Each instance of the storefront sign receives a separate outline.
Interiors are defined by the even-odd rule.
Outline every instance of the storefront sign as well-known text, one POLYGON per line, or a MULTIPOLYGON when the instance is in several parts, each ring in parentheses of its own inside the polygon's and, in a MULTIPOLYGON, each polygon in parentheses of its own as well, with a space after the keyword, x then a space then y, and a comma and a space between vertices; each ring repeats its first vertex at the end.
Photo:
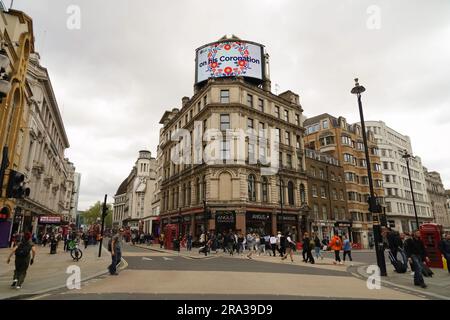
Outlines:
POLYGON ((247 219, 254 220, 264 221, 269 220, 271 216, 270 214, 260 213, 247 213, 247 219))
POLYGON ((174 216, 176 217, 171 217, 170 219, 171 223, 176 223, 181 222, 181 220, 179 216, 174 216))
POLYGON ((220 224, 221 223, 225 223, 234 224, 235 222, 235 212, 233 211, 219 211, 215 213, 216 223, 220 224))
POLYGON ((293 222, 297 222, 297 215, 286 214, 280 215, 282 214, 277 214, 277 221, 293 222))
POLYGON ((336 227, 352 227, 352 222, 348 221, 336 221, 335 224, 336 227))
POLYGON ((203 220, 205 219, 203 218, 205 218, 203 214, 199 214, 201 215, 196 215, 195 218, 196 221, 203 220))
POLYGON ((61 217, 59 216, 43 216, 39 217, 39 223, 42 224, 57 224, 61 223, 61 217))

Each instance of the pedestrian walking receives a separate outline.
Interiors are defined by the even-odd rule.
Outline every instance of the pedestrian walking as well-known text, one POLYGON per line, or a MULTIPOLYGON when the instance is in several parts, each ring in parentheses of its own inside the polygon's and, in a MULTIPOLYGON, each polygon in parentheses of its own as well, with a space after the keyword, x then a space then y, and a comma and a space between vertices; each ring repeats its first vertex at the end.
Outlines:
POLYGON ((192 249, 192 242, 193 240, 192 233, 189 233, 186 238, 187 244, 187 251, 191 251, 192 249))
POLYGON ((121 228, 119 230, 115 230, 115 234, 112 237, 110 241, 111 241, 111 245, 109 246, 108 244, 108 249, 110 249, 112 262, 110 266, 108 268, 111 275, 118 275, 117 268, 121 261, 122 253, 123 241, 122 237, 123 237, 124 230, 125 229, 121 228))
POLYGON ((293 261, 294 263, 293 257, 293 253, 296 246, 296 243, 293 241, 292 236, 289 232, 286 237, 286 252, 284 256, 283 256, 281 260, 285 260, 289 254, 292 263, 293 261))
POLYGON ((420 237, 420 231, 416 230, 413 234, 412 238, 409 238, 405 243, 405 248, 408 259, 414 266, 414 285, 419 286, 425 289, 427 286, 424 281, 422 273, 424 268, 423 263, 424 261, 429 262, 429 259, 427 255, 425 247, 420 237))
POLYGON ((161 233, 159 237, 159 242, 161 250, 162 249, 164 245, 164 233, 161 233))
POLYGON ((442 239, 439 243, 439 248, 444 259, 445 258, 447 262, 447 267, 449 274, 450 272, 450 233, 447 233, 445 238, 442 239))
POLYGON ((309 233, 307 232, 305 232, 303 238, 303 253, 302 251, 303 258, 303 262, 308 263, 306 262, 311 262, 309 263, 314 264, 315 263, 314 259, 312 255, 312 250, 314 247, 315 245, 313 240, 312 242, 310 238, 309 237, 309 233))
POLYGON ((238 236, 238 254, 243 254, 245 248, 244 247, 244 243, 245 239, 242 233, 240 232, 238 236))
POLYGON ((340 237, 336 234, 335 234, 331 240, 328 246, 334 251, 335 255, 335 261, 333 261, 333 264, 342 264, 342 262, 340 258, 340 250, 342 250, 342 241, 340 237))
POLYGON ((271 235, 269 240, 272 252, 274 257, 276 257, 276 252, 278 248, 277 247, 277 236, 276 238, 273 234, 271 235))
POLYGON ((252 259, 252 254, 254 253, 254 249, 256 244, 256 235, 255 233, 251 234, 249 233, 247 236, 247 243, 249 251, 250 251, 248 255, 247 256, 248 259, 252 259))
POLYGON ((29 266, 33 264, 36 252, 35 249, 34 244, 30 241, 31 237, 31 233, 27 232, 24 236, 21 242, 17 246, 13 248, 7 259, 7 263, 9 264, 13 253, 15 256, 15 269, 13 279, 11 286, 12 288, 21 289, 26 276, 27 271, 29 266))
POLYGON ((55 235, 53 233, 50 238, 50 254, 55 254, 57 253, 57 249, 58 241, 55 235))
POLYGON ((343 260, 345 264, 347 254, 349 258, 349 259, 351 263, 350 265, 353 266, 351 252, 352 248, 352 244, 349 239, 347 235, 344 236, 343 247, 343 260))
POLYGON ((234 235, 231 230, 230 230, 226 237, 227 249, 228 250, 230 255, 233 255, 234 251, 235 243, 235 239, 234 235))
POLYGON ((316 232, 314 239, 314 246, 316 259, 319 259, 319 256, 323 261, 323 255, 321 253, 322 244, 316 232))
POLYGON ((280 232, 279 233, 279 248, 280 256, 282 257, 286 254, 286 250, 287 246, 286 239, 285 235, 280 232))

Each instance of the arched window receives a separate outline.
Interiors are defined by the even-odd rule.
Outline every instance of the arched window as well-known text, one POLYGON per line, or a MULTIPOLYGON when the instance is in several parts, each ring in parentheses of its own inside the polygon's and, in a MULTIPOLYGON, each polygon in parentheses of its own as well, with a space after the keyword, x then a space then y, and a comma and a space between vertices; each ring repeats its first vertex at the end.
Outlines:
POLYGON ((289 180, 288 185, 288 201, 289 205, 294 205, 294 186, 291 180, 290 182, 289 180))
POLYGON ((301 184, 300 187, 300 196, 301 202, 302 204, 306 203, 306 193, 304 184, 301 184))
POLYGON ((268 181, 266 177, 263 177, 262 179, 261 192, 261 196, 262 202, 267 203, 268 201, 268 181))
POLYGON ((255 181, 255 176, 251 174, 251 175, 248 176, 248 197, 249 201, 256 201, 255 181))

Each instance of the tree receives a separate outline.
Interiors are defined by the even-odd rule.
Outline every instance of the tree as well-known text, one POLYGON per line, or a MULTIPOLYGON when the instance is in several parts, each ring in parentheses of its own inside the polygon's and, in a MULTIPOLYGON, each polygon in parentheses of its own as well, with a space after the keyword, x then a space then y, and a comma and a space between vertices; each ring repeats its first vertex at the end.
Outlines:
MULTIPOLYGON (((94 224, 99 218, 101 222, 102 209, 103 205, 104 204, 99 201, 92 206, 82 214, 83 220, 85 225, 90 225, 94 224)), ((105 228, 112 228, 112 206, 111 204, 107 204, 107 214, 105 220, 105 228)))

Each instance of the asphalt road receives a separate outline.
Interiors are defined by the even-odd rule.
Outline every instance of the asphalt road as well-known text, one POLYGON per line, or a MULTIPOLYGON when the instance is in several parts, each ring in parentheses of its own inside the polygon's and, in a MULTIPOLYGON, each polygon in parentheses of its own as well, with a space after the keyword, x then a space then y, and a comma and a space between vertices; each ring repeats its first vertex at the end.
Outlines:
MULTIPOLYGON (((117 276, 105 275, 82 284, 82 290, 61 290, 32 298, 42 300, 155 300, 206 300, 238 300, 256 299, 260 300, 337 299, 369 299, 372 293, 360 288, 365 287, 365 282, 360 283, 348 272, 344 266, 331 266, 318 260, 315 267, 303 265, 301 261, 301 253, 297 252, 294 259, 296 263, 292 264, 287 260, 281 263, 278 258, 265 257, 266 261, 257 258, 250 260, 243 257, 235 258, 219 255, 213 255, 206 259, 196 259, 165 253, 161 253, 132 246, 125 244, 123 255, 129 266, 117 276), (235 282, 248 282, 251 286, 255 286, 255 294, 249 294, 247 284, 242 289, 229 290, 236 286, 243 287, 235 282), (199 291, 194 288, 192 293, 186 294, 186 288, 206 285, 205 289, 212 286, 213 290, 204 293, 203 288, 199 291), (360 290, 361 294, 353 293, 353 290, 360 290), (174 277, 183 281, 175 283, 174 277), (279 287, 279 282, 285 283, 283 287, 279 287), (171 290, 166 290, 167 286, 173 286, 171 290)), ((376 260, 373 252, 354 252, 354 261, 371 263, 376 260)), ((325 257, 334 257, 332 253, 326 252, 325 257)), ((384 297, 375 295, 374 298, 384 297)))

